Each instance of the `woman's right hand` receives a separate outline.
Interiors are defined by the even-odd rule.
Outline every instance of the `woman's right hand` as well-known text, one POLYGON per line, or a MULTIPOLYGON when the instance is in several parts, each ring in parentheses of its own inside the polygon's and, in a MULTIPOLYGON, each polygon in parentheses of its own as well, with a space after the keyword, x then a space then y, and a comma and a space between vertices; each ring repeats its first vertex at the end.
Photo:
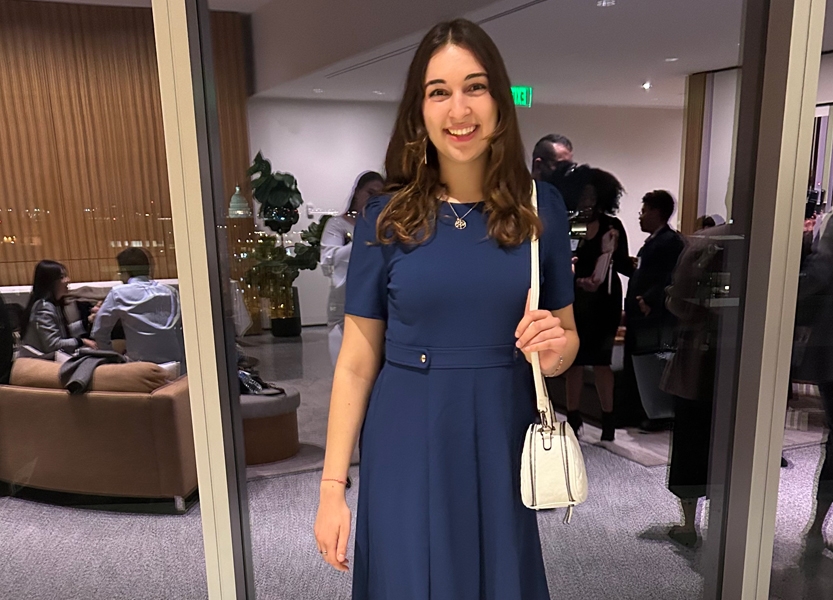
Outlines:
POLYGON ((324 560, 337 570, 344 572, 348 571, 347 549, 351 525, 351 512, 346 502, 345 495, 345 488, 343 484, 330 482, 322 482, 321 486, 319 506, 314 529, 315 536, 319 552, 324 560))

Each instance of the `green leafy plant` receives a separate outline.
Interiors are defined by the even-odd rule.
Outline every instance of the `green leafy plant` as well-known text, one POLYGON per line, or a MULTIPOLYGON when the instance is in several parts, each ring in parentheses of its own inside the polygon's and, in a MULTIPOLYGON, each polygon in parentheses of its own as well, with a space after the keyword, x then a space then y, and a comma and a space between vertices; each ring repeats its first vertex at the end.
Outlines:
POLYGON ((294 225, 298 223, 299 217, 298 209, 303 202, 295 177, 288 173, 272 172, 271 164, 259 151, 247 172, 249 176, 257 176, 252 182, 252 188, 253 196, 260 202, 259 215, 268 227, 281 236, 289 232, 294 225))
POLYGON ((270 315, 273 320, 297 317, 292 286, 302 270, 314 270, 320 261, 321 237, 328 217, 324 217, 317 223, 313 223, 301 233, 301 242, 290 249, 286 247, 284 237, 299 220, 299 208, 303 202, 296 178, 288 173, 273 172, 271 163, 259 151, 247 173, 253 177, 252 184, 253 196, 260 204, 259 215, 270 229, 280 236, 278 241, 275 236, 263 235, 258 239, 253 255, 257 263, 244 274, 244 282, 257 290, 260 297, 270 299, 270 315))
POLYGON ((245 282, 250 285, 257 285, 263 288, 268 287, 268 280, 276 278, 291 286, 302 270, 315 270, 320 261, 321 239, 325 225, 330 216, 324 216, 319 222, 310 224, 308 228, 301 233, 301 239, 306 243, 297 243, 291 251, 282 244, 278 244, 273 236, 263 236, 258 240, 254 253, 254 258, 258 261, 244 276, 245 282))

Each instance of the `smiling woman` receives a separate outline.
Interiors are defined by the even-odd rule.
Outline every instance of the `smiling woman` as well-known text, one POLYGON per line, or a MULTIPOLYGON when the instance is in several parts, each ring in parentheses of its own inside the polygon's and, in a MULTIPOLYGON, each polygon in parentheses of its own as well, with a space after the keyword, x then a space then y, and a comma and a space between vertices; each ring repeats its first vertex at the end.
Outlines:
POLYGON ((502 245, 517 245, 540 231, 541 224, 530 205, 531 179, 527 168, 508 74, 501 55, 491 39, 481 28, 467 21, 460 20, 437 27, 427 35, 418 49, 411 64, 386 160, 388 191, 394 193, 391 201, 380 217, 377 231, 383 243, 424 241, 431 234, 439 205, 436 199, 445 195, 462 202, 484 202, 484 213, 488 215, 488 233, 502 245), (441 162, 455 163, 453 172, 443 168, 441 162))
POLYGON ((549 598, 535 513, 522 506, 520 490, 520 458, 525 429, 535 417, 532 371, 528 362, 537 351, 543 373, 556 375, 571 365, 579 345, 572 313, 573 290, 566 213, 560 194, 544 183, 538 187, 539 218, 531 203, 531 175, 526 169, 506 68, 491 39, 476 24, 461 20, 435 26, 415 54, 387 157, 388 197, 373 198, 357 223, 347 282, 344 336, 333 383, 325 461, 315 533, 321 557, 338 570, 348 570, 347 551, 351 517, 344 494, 351 454, 361 429, 361 458, 353 585, 353 600, 422 600, 426 598, 540 600, 549 598), (540 234, 542 310, 529 309, 531 236, 540 234))
MULTIPOLYGON (((426 95, 423 107, 423 116, 429 137, 439 153, 455 162, 468 163, 474 158, 480 159, 481 163, 488 159, 486 152, 497 123, 497 106, 489 91, 489 79, 482 66, 470 51, 455 45, 447 45, 434 56, 427 71, 426 95), (433 77, 441 73, 447 73, 448 80, 433 77)), ((483 198, 475 197, 468 201, 479 201, 483 198)))

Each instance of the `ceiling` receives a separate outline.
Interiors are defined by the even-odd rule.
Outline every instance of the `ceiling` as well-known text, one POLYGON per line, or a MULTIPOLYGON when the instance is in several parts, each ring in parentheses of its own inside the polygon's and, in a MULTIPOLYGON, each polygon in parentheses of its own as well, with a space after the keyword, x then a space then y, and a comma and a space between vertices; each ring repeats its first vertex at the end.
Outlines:
MULTIPOLYGON (((246 13, 252 13, 265 4, 269 3, 269 0, 209 0, 209 7, 213 10, 246 13)), ((151 0, 43 0, 46 1, 53 1, 76 4, 118 6, 135 7, 151 7, 151 0)))
MULTIPOLYGON (((615 0, 613 6, 601 7, 602 0, 505 0, 464 15, 477 22, 485 20, 484 28, 494 39, 504 58, 514 84, 532 86, 534 102, 540 104, 683 107, 686 74, 738 66, 743 0, 615 0), (641 86, 650 81, 652 88, 646 91, 641 86)), ((258 97, 367 101, 394 101, 398 99, 414 47, 425 33, 425 29, 331 64, 327 67, 261 91, 258 97)), ((825 49, 833 49, 833 27, 825 26, 825 49)), ((833 18, 833 0, 828 0, 827 26, 833 18)))
MULTIPOLYGON (((350 101, 397 101, 414 48, 426 31, 426 23, 449 17, 455 12, 480 23, 495 41, 504 58, 514 84, 532 86, 535 104, 683 107, 685 78, 690 73, 738 66, 743 0, 505 0, 488 5, 488 0, 454 0, 453 7, 443 0, 383 0, 208 0, 211 8, 252 14, 257 97, 350 101), (652 84, 648 91, 641 87, 647 82, 652 84)), ((833 0, 827 0, 824 49, 833 51, 833 0)), ((90 4, 150 6, 150 0, 60 0, 90 4)))

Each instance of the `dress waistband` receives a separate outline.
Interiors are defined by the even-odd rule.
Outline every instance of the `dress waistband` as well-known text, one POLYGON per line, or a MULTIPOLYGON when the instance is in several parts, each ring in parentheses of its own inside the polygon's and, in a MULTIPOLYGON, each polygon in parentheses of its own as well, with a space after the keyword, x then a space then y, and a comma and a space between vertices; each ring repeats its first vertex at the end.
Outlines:
POLYGON ((442 348, 399 344, 388 340, 386 344, 386 360, 394 364, 421 369, 435 368, 442 369, 467 368, 486 368, 500 366, 509 366, 519 360, 525 360, 521 351, 516 348, 514 344, 487 346, 452 348, 442 348))

